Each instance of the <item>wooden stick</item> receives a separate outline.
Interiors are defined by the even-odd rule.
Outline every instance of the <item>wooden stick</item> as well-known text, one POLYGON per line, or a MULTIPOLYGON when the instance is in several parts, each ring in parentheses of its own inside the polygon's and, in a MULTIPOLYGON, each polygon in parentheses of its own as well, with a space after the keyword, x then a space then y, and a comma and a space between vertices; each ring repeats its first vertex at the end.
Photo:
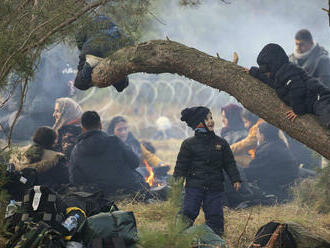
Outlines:
POLYGON ((279 241, 279 237, 281 234, 283 230, 284 226, 283 224, 280 224, 273 233, 271 237, 265 247, 266 248, 274 248, 278 247, 279 242, 277 241, 279 241))

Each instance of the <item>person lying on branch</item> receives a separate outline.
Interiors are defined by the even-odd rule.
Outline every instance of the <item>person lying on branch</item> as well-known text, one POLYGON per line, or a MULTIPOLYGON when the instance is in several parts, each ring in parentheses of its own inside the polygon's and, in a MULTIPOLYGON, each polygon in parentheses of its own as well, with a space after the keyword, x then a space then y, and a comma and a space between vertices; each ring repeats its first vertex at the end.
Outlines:
MULTIPOLYGON (((76 36, 76 43, 80 52, 79 57, 78 72, 74 84, 75 87, 81 90, 86 90, 93 86, 91 77, 93 69, 102 59, 107 57, 116 51, 123 47, 134 44, 134 42, 120 30, 116 24, 112 22, 110 18, 100 15, 93 17, 93 21, 89 23, 80 30, 76 36)), ((127 76, 125 78, 112 84, 118 92, 122 92, 129 84, 129 80, 127 76)))
POLYGON ((294 121, 297 117, 308 113, 316 115, 319 119, 322 125, 324 125, 328 128, 330 128, 330 89, 321 83, 318 79, 308 76, 305 71, 292 63, 289 62, 289 59, 282 47, 277 44, 270 43, 265 46, 258 55, 257 62, 260 67, 253 67, 244 70, 250 74, 250 75, 260 80, 271 87, 275 89, 278 96, 284 103, 293 108, 285 114, 289 120, 294 121))

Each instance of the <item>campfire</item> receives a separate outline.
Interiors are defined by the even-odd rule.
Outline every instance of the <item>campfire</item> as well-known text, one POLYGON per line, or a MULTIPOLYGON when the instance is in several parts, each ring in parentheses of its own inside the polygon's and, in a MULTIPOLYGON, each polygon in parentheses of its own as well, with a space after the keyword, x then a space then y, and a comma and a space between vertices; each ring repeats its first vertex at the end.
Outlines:
POLYGON ((169 170, 169 166, 165 166, 151 167, 147 161, 146 160, 143 161, 145 166, 146 172, 145 180, 150 186, 151 187, 157 187, 162 186, 167 184, 165 177, 169 176, 167 174, 167 173, 169 170))
POLYGON ((146 182, 151 186, 149 187, 153 187, 155 182, 154 173, 152 168, 145 159, 144 162, 144 163, 148 172, 149 175, 148 176, 145 180, 146 180, 146 182))

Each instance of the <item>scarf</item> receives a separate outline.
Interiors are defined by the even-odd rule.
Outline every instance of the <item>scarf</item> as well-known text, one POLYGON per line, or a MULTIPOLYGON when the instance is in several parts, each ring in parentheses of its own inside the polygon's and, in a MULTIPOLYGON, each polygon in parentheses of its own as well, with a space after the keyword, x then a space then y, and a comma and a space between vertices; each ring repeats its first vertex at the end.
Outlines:
POLYGON ((314 43, 313 45, 309 50, 304 53, 300 53, 297 51, 297 47, 295 47, 293 54, 296 59, 298 59, 298 60, 307 58, 316 46, 314 43))
POLYGON ((80 120, 82 113, 83 113, 81 108, 80 105, 70 98, 58 98, 55 103, 59 105, 60 116, 59 120, 58 118, 53 126, 53 130, 58 131, 62 126, 70 124, 68 123, 74 124, 78 124, 77 120, 80 120))

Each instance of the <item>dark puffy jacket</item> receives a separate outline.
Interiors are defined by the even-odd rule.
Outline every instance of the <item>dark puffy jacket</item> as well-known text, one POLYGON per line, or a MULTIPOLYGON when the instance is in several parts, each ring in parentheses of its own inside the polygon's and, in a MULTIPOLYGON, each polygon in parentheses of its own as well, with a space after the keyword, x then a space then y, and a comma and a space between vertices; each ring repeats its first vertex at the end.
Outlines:
POLYGON ((144 182, 143 177, 139 176, 139 173, 135 170, 139 164, 139 159, 131 149, 126 145, 116 136, 109 136, 105 133, 99 130, 92 130, 94 131, 89 131, 79 136, 78 141, 72 152, 69 170, 71 183, 81 185, 89 184, 93 185, 97 185, 102 189, 108 192, 120 190, 135 191, 139 190, 144 182))
POLYGON ((293 182, 297 178, 298 174, 298 165, 286 146, 282 140, 279 139, 274 141, 266 142, 257 147, 255 159, 252 160, 247 168, 244 169, 247 177, 249 181, 257 181, 260 188, 268 193, 273 193, 277 194, 282 192, 284 187, 293 182))
POLYGON ((285 63, 277 70, 275 74, 268 78, 257 69, 259 68, 253 67, 251 68, 250 73, 253 76, 259 79, 271 87, 275 89, 277 94, 279 98, 292 108, 295 113, 299 115, 302 115, 306 113, 313 113, 313 105, 318 98, 326 95, 330 95, 330 90, 321 83, 316 78, 312 78, 308 76, 304 70, 291 63, 285 63))
POLYGON ((330 59, 328 55, 328 52, 322 47, 317 44, 306 58, 299 59, 295 58, 293 54, 289 58, 291 62, 301 67, 306 71, 308 75, 312 77, 317 78, 326 86, 330 88, 330 59))
POLYGON ((223 169, 228 174, 232 183, 239 181, 241 181, 239 173, 232 153, 229 144, 223 139, 217 136, 213 133, 204 133, 196 132, 194 136, 185 140, 182 144, 178 155, 174 173, 174 177, 184 177, 186 180, 186 187, 203 188, 210 190, 224 190, 224 186, 223 184, 224 180, 223 169))

